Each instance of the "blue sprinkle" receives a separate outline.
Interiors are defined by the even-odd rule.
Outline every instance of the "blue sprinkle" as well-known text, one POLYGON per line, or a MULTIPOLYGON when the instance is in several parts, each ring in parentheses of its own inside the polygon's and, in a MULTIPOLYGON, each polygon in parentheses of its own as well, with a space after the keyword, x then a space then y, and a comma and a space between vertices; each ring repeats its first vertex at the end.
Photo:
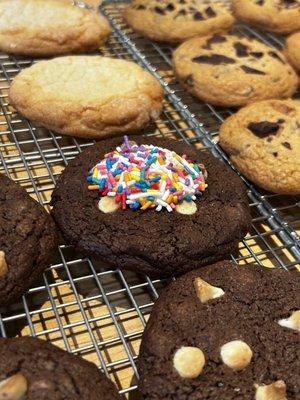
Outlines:
POLYGON ((162 179, 160 178, 162 177, 157 176, 157 177, 150 178, 149 181, 149 182, 153 183, 151 182, 156 182, 162 179))
POLYGON ((118 189, 118 193, 122 193, 123 191, 123 186, 121 185, 119 185, 117 191, 118 189))
POLYGON ((122 173, 122 169, 118 168, 113 172, 113 176, 116 176, 122 173))
POLYGON ((188 195, 183 199, 188 202, 192 201, 192 197, 189 195, 188 195))
POLYGON ((88 182, 93 182, 93 178, 91 174, 90 176, 89 176, 86 178, 88 182))
POLYGON ((177 190, 177 189, 173 187, 169 189, 171 193, 175 193, 177 190))
POLYGON ((106 178, 102 178, 99 183, 99 188, 101 191, 104 187, 106 183, 106 178))
POLYGON ((155 197, 153 196, 150 196, 146 198, 148 199, 146 200, 153 201, 155 200, 155 197))

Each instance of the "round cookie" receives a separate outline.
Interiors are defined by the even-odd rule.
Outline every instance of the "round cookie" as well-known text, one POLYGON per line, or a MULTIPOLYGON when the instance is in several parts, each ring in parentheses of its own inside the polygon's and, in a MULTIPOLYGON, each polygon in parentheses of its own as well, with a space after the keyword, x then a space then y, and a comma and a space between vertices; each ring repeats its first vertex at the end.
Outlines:
POLYGON ((201 2, 193 0, 153 0, 149 1, 141 0, 135 0, 125 9, 124 16, 128 24, 136 31, 154 40, 173 43, 181 42, 195 36, 204 36, 210 33, 223 31, 229 29, 234 24, 234 19, 228 6, 227 2, 217 1, 203 1, 201 2))
POLYGON ((82 137, 99 138, 122 132, 135 131, 145 126, 153 119, 158 117, 162 108, 163 91, 158 81, 149 73, 133 62, 105 57, 97 56, 68 56, 40 62, 24 70, 14 79, 9 92, 10 102, 19 112, 32 121, 47 128, 63 134, 82 137))
POLYGON ((286 56, 290 62, 294 67, 296 70, 300 71, 300 32, 297 32, 287 38, 286 44, 284 52, 286 56))
POLYGON ((48 212, 28 195, 24 189, 4 175, 0 174, 0 306, 4 306, 12 303, 24 294, 30 286, 36 282, 48 265, 51 256, 55 250, 57 243, 57 237, 54 223, 48 212))
POLYGON ((210 400, 214 399, 259 400, 298 400, 300 392, 300 385, 298 372, 300 368, 300 290, 299 273, 263 268, 255 265, 239 266, 229 261, 223 261, 189 273, 170 284, 161 294, 155 304, 143 335, 138 364, 140 376, 140 391, 146 400, 210 400))
POLYGON ((242 21, 266 30, 285 34, 300 30, 300 0, 233 0, 233 8, 235 16, 242 21))
POLYGON ((109 35, 111 31, 108 21, 102 16, 94 12, 81 8, 60 0, 2 0, 0 3, 0 49, 5 52, 9 53, 33 56, 45 56, 74 53, 90 52, 96 50, 106 39, 109 35))
POLYGON ((286 194, 300 194, 300 101, 292 100, 270 100, 252 104, 240 110, 225 121, 220 128, 220 144, 228 153, 233 164, 250 180, 266 190, 277 193, 286 194))
MULTIPOLYGON (((138 145, 150 145, 176 152, 178 156, 185 154, 195 163, 203 163, 208 173, 205 191, 187 204, 186 208, 179 203, 176 209, 161 207, 159 212, 146 201, 141 210, 135 202, 124 210, 113 201, 108 202, 106 196, 112 189, 106 190, 100 178, 99 184, 107 193, 100 196, 98 187, 94 190, 89 190, 90 184, 90 170, 103 159, 105 154, 113 151, 122 144, 122 139, 104 140, 88 148, 78 156, 68 165, 58 181, 52 196, 53 215, 67 242, 73 244, 78 251, 88 255, 97 255, 110 265, 147 274, 154 277, 165 277, 178 275, 200 266, 223 258, 236 249, 237 242, 242 239, 248 230, 250 222, 249 210, 245 187, 239 177, 229 168, 206 152, 200 152, 189 146, 175 141, 152 138, 143 138, 138 140, 138 145)), ((127 190, 127 200, 142 197, 145 186, 151 190, 150 198, 166 192, 164 181, 167 177, 162 177, 162 182, 157 183, 156 178, 149 186, 150 178, 146 178, 148 183, 140 182, 132 184, 132 178, 138 174, 134 168, 128 185, 134 186, 136 196, 129 196, 127 190), (153 194, 154 186, 158 192, 153 194)), ((166 203, 169 194, 174 193, 174 185, 172 181, 172 187, 164 198, 166 203)), ((160 157, 152 164, 159 169, 160 157)), ((122 180, 128 182, 127 177, 124 173, 122 180)), ((103 164, 98 169, 104 169, 103 164)), ((177 188, 179 192, 183 189, 177 188)))
POLYGON ((223 35, 215 34, 207 37, 190 39, 178 47, 173 56, 173 62, 175 74, 186 89, 201 100, 219 106, 239 107, 255 101, 271 98, 288 98, 297 90, 298 78, 295 72, 280 52, 258 41, 231 35, 223 35))
POLYGON ((29 337, 19 337, 10 339, 0 339, 0 398, 10 400, 45 400, 49 399, 54 400, 116 400, 120 398, 115 387, 111 381, 102 373, 98 369, 94 364, 85 360, 78 356, 73 355, 55 346, 48 342, 35 338, 29 337))

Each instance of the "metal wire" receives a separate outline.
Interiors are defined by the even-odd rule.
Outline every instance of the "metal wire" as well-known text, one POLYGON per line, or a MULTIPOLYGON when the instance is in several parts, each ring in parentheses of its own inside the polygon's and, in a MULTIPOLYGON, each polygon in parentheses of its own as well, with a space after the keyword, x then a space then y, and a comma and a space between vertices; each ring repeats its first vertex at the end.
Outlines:
MULTIPOLYGON (((136 390, 138 378, 136 363, 140 338, 153 304, 165 282, 155 280, 127 271, 109 269, 97 260, 85 258, 75 252, 71 246, 62 243, 59 247, 51 266, 44 274, 40 282, 25 295, 21 301, 0 314, 0 330, 2 337, 27 334, 47 339, 73 353, 81 355, 94 362, 108 375, 114 379, 121 393, 128 395, 136 390)), ((15 112, 8 102, 8 88, 13 78, 23 69, 31 65, 35 60, 0 54, 0 172, 5 173, 20 184, 45 207, 49 210, 49 200, 57 178, 68 162, 87 147, 94 142, 65 136, 35 126, 15 112)), ((231 110, 219 110, 191 99, 180 87, 174 79, 170 66, 171 47, 164 45, 157 45, 132 33, 125 25, 121 15, 123 3, 119 2, 103 3, 102 10, 111 21, 114 31, 107 44, 100 50, 101 54, 138 62, 156 76, 165 88, 166 100, 161 118, 145 134, 174 138, 200 148, 206 148, 227 162, 226 156, 216 143, 218 125, 231 110)), ((296 235, 297 221, 293 216, 293 209, 300 206, 279 196, 260 193, 248 182, 250 205, 253 217, 251 230, 232 259, 241 264, 255 262, 263 266, 271 266, 288 269, 300 264, 296 235)), ((278 42, 266 36, 264 40, 278 42)))

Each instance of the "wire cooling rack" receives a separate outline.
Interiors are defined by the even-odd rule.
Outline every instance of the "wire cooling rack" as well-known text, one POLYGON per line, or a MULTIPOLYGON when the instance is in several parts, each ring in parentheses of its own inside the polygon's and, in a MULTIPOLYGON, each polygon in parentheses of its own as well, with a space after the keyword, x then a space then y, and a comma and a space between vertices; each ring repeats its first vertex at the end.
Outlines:
MULTIPOLYGON (((138 378, 136 363, 141 335, 154 302, 165 282, 125 271, 107 269, 103 263, 83 257, 62 241, 50 267, 44 274, 40 282, 25 295, 21 301, 0 313, 0 330, 2 336, 31 335, 45 339, 73 353, 78 354, 95 363, 116 382, 121 394, 135 400, 138 395, 136 390, 138 378)), ((69 161, 94 142, 60 135, 35 126, 15 112, 8 102, 8 88, 13 78, 24 68, 28 67, 37 60, 0 54, 0 171, 16 181, 48 210, 49 200, 57 178, 69 161)), ((145 67, 160 80, 166 91, 164 110, 160 119, 146 130, 145 134, 174 138, 211 151, 217 156, 226 160, 226 156, 216 144, 219 123, 230 111, 220 111, 206 104, 201 104, 184 93, 173 77, 170 65, 170 47, 156 44, 141 38, 131 32, 124 24, 121 13, 124 4, 120 2, 103 3, 102 10, 112 22, 113 33, 106 45, 100 49, 100 54, 135 61, 145 67)), ((287 199, 258 192, 256 188, 248 184, 249 202, 253 218, 250 232, 240 244, 237 253, 232 255, 232 259, 241 264, 255 262, 263 266, 289 269, 298 266, 300 260, 296 232, 299 227, 299 217, 296 199, 287 199)))

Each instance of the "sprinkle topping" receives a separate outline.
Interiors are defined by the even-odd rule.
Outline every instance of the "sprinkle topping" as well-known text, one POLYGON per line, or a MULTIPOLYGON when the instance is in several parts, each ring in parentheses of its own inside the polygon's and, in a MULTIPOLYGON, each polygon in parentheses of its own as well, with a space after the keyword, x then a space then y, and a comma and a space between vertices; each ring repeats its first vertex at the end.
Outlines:
POLYGON ((173 151, 151 145, 143 145, 139 146, 134 142, 130 142, 125 135, 124 143, 113 151, 105 155, 105 158, 95 165, 90 172, 87 178, 89 190, 98 190, 101 196, 106 196, 114 198, 116 203, 119 203, 123 211, 127 208, 145 210, 149 208, 155 208, 158 212, 165 208, 170 212, 179 204, 196 200, 196 196, 201 196, 207 186, 205 182, 207 175, 204 165, 195 163, 188 159, 186 155, 180 156, 173 151))

